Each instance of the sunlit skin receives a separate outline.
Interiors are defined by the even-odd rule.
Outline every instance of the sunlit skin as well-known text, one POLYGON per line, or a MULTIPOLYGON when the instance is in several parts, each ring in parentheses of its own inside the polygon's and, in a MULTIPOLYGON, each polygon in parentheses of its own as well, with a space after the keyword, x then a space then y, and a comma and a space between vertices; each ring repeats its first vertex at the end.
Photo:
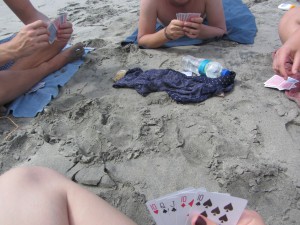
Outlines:
POLYGON ((6 104, 27 91, 44 77, 59 69, 67 63, 79 58, 84 54, 83 44, 78 44, 71 48, 61 53, 61 51, 65 46, 71 37, 73 30, 72 24, 68 22, 60 25, 57 34, 57 39, 51 46, 48 41, 49 35, 47 28, 50 22, 49 18, 34 8, 29 0, 3 0, 24 24, 24 27, 20 30, 12 40, 0 45, 0 65, 3 65, 12 60, 16 63, 9 69, 0 71, 0 106, 6 104))
MULTIPOLYGON (((295 8, 286 12, 280 21, 279 25, 278 30, 282 45, 273 55, 273 69, 276 74, 280 75, 286 79, 290 76, 300 81, 300 19, 300 8, 295 8)), ((296 83, 296 88, 291 89, 290 91, 285 91, 288 98, 296 102, 300 108, 300 83, 296 83)))
POLYGON ((226 32, 226 27, 224 14, 221 0, 141 0, 140 7, 139 29, 138 40, 139 45, 149 48, 158 48, 171 39, 175 40, 183 36, 187 36, 191 38, 207 39, 209 38, 223 36, 226 32), (184 22, 176 19, 176 13, 200 13, 201 17, 189 19, 191 20, 184 22), (155 31, 155 27, 157 20, 164 25, 166 30, 155 31), (209 21, 207 25, 203 24, 204 17, 209 21))

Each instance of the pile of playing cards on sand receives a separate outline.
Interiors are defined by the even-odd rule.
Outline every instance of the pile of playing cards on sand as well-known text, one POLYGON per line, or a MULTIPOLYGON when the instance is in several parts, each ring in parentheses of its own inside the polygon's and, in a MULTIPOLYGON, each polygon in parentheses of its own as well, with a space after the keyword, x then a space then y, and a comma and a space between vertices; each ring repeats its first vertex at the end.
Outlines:
POLYGON ((195 189, 193 188, 188 188, 177 192, 166 195, 157 199, 151 200, 146 203, 147 207, 155 221, 157 225, 191 225, 191 218, 200 214, 208 218, 217 224, 232 225, 236 225, 247 204, 247 200, 231 196, 228 194, 213 192, 209 192, 204 188, 195 189))
POLYGON ((177 20, 184 21, 190 21, 191 18, 200 17, 201 15, 201 13, 178 13, 176 14, 177 20))
POLYGON ((49 43, 51 44, 56 40, 57 34, 57 30, 58 30, 60 25, 66 22, 67 18, 67 14, 65 13, 63 13, 59 15, 55 20, 51 21, 51 22, 48 26, 48 28, 47 28, 50 34, 49 39, 49 43))
POLYGON ((264 83, 264 86, 267 87, 271 88, 275 88, 279 90, 291 90, 291 89, 296 87, 296 85, 295 84, 299 82, 299 81, 295 79, 290 77, 286 80, 282 77, 278 75, 275 75, 272 77, 264 83))

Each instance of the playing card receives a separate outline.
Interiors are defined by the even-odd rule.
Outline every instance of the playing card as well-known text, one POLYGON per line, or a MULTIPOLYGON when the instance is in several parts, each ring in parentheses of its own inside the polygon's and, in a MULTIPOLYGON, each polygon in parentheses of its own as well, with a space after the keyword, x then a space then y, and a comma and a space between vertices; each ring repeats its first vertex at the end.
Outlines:
POLYGON ((177 204, 177 200, 176 202, 177 197, 168 197, 170 196, 159 199, 156 201, 159 207, 161 214, 160 213, 160 218, 164 225, 176 225, 176 217, 178 205, 177 204))
POLYGON ((192 190, 190 191, 184 192, 177 195, 175 196, 177 197, 175 201, 178 206, 178 209, 176 217, 177 225, 181 224, 183 225, 187 222, 186 221, 188 218, 190 210, 193 207, 195 199, 194 201, 194 199, 197 192, 197 190, 192 190))
POLYGON ((50 34, 49 37, 49 43, 51 44, 55 41, 57 32, 56 25, 55 27, 54 23, 51 22, 48 27, 48 30, 50 34))
POLYGON ((273 76, 268 80, 264 83, 266 87, 273 87, 277 88, 284 80, 284 78, 278 75, 275 75, 273 76))
POLYGON ((38 83, 31 88, 27 93, 28 94, 35 92, 40 89, 44 87, 45 87, 45 82, 40 82, 38 83))
POLYGON ((177 19, 181 21, 189 21, 192 19, 190 18, 199 17, 201 16, 201 13, 177 13, 176 16, 177 19))
POLYGON ((60 24, 62 24, 66 22, 67 18, 67 13, 61 13, 59 16, 60 24))
POLYGON ((157 225, 165 225, 162 220, 160 216, 162 213, 162 211, 160 210, 156 200, 154 199, 155 200, 151 200, 147 202, 146 201, 146 205, 157 225))
POLYGON ((191 21, 192 18, 200 17, 201 15, 201 13, 188 13, 188 15, 186 21, 191 21))
POLYGON ((289 90, 296 87, 295 84, 299 82, 299 81, 293 78, 289 77, 288 78, 287 80, 284 80, 284 78, 278 75, 274 75, 268 80, 264 83, 265 87, 276 88, 279 90, 289 90))
POLYGON ((192 188, 188 188, 168 194, 160 198, 149 201, 146 204, 152 216, 158 225, 190 225, 191 221, 191 218, 200 214, 208 218, 218 224, 231 225, 236 225, 247 204, 247 200, 230 196, 228 193, 207 192, 205 188, 200 188, 196 189, 192 188))
POLYGON ((205 192, 200 191, 196 193, 195 201, 196 201, 193 207, 190 212, 189 221, 190 221, 192 217, 200 214, 208 218, 218 224, 231 225, 235 225, 238 221, 247 204, 247 200, 231 196, 226 194, 205 192))

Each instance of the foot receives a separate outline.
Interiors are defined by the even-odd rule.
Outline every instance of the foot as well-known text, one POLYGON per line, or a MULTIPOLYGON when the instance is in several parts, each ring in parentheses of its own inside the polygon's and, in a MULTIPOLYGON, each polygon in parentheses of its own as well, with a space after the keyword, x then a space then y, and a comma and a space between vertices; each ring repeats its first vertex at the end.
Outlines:
POLYGON ((63 51, 45 63, 48 64, 48 68, 53 71, 48 72, 50 73, 60 69, 65 65, 68 63, 72 62, 79 59, 83 56, 84 52, 84 46, 82 43, 78 43, 74 45, 63 51))

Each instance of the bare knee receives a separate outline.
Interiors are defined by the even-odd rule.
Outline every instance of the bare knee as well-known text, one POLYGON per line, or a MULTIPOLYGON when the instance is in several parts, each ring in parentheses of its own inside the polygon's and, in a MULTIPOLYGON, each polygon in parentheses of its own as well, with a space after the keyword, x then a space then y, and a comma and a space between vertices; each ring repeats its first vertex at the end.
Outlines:
POLYGON ((56 172, 50 169, 41 167, 18 167, 10 170, 4 173, 0 178, 0 183, 6 185, 10 185, 13 187, 14 183, 22 186, 27 186, 34 185, 35 187, 39 185, 43 185, 43 183, 50 179, 48 178, 56 174, 56 172))

